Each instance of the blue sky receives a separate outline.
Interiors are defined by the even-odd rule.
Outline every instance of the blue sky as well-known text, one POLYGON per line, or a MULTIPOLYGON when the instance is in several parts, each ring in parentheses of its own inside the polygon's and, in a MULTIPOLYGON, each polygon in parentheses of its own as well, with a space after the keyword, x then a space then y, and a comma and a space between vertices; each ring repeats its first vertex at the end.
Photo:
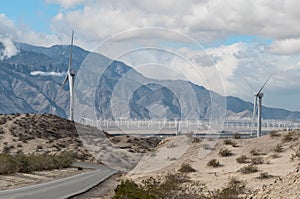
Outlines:
MULTIPOLYGON (((246 84, 241 82, 241 74, 245 75, 248 80, 255 88, 259 87, 267 76, 275 74, 265 90, 264 104, 269 106, 286 108, 292 110, 300 110, 300 105, 298 101, 300 84, 299 80, 300 74, 300 15, 298 9, 300 5, 299 1, 293 0, 274 1, 270 0, 238 1, 207 0, 201 1, 188 0, 180 2, 173 0, 158 0, 146 1, 134 0, 130 1, 80 0, 1 0, 0 5, 0 39, 7 38, 13 41, 17 41, 44 46, 69 43, 71 31, 75 29, 75 44, 91 51, 104 41, 111 40, 107 49, 97 47, 98 51, 110 57, 116 57, 125 50, 151 45, 175 51, 195 64, 205 77, 205 81, 210 89, 223 94, 236 96, 248 101, 252 101, 253 97, 246 84), (158 31, 150 33, 142 29, 146 27, 154 27, 180 32, 177 36, 166 31, 158 31), (200 48, 192 42, 187 42, 182 35, 192 39, 205 48, 200 48), (216 82, 216 76, 220 76, 217 81, 222 81, 222 86, 216 82), (216 63, 207 65, 214 67, 205 66, 209 60, 216 63), (141 31, 127 31, 138 29, 141 31)), ((183 67, 170 58, 167 59, 156 54, 143 54, 144 57, 124 57, 123 61, 131 65, 147 60, 158 63, 171 64, 173 68, 190 80, 198 84, 203 84, 202 80, 197 79, 190 70, 183 67)), ((154 71, 149 75, 145 71, 143 75, 154 77, 159 74, 154 71)), ((169 74, 163 74, 167 79, 169 74)))
POLYGON ((3 13, 17 24, 26 26, 31 29, 35 31, 40 32, 51 33, 51 20, 59 11, 61 7, 57 4, 49 4, 42 0, 28 0, 24 1, 24 0, 4 0, 0 2, 0 13, 3 13))

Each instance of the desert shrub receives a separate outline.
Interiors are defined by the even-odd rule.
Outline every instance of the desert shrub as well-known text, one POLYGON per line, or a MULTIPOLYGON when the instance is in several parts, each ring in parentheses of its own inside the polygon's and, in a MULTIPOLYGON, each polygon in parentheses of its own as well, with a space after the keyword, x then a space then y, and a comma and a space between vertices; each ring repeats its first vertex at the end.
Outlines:
POLYGON ((237 143, 229 139, 226 139, 222 142, 226 145, 230 145, 234 147, 237 147, 238 146, 237 143))
POLYGON ((258 171, 258 168, 254 165, 250 164, 250 165, 245 166, 240 169, 240 172, 244 174, 254 173, 258 171))
POLYGON ((7 154, 0 154, 0 163, 1 161, 0 168, 0 173, 1 175, 6 174, 12 173, 16 172, 16 169, 15 164, 13 160, 13 157, 11 155, 7 154))
POLYGON ((269 156, 274 159, 275 159, 280 157, 281 156, 277 153, 275 153, 269 156))
POLYGON ((249 163, 248 157, 245 155, 243 155, 237 158, 236 159, 237 162, 240 163, 249 163))
POLYGON ((261 157, 252 157, 251 159, 251 163, 254 164, 263 164, 264 162, 263 158, 261 157))
POLYGON ((274 151, 278 153, 283 152, 283 148, 282 143, 281 145, 280 143, 276 145, 274 149, 274 151))
POLYGON ((23 144, 19 143, 18 142, 17 147, 22 147, 22 145, 23 144))
MULTIPOLYGON (((149 199, 162 198, 166 199, 177 198, 203 198, 199 194, 194 192, 190 190, 191 186, 184 186, 184 184, 190 182, 187 176, 182 174, 177 173, 175 174, 170 174, 166 175, 164 180, 160 181, 155 178, 151 177, 145 180, 141 184, 137 184, 134 182, 129 180, 123 181, 121 183, 115 190, 115 194, 113 199, 124 199, 143 198, 149 199)), ((199 187, 196 188, 200 189, 199 187)))
POLYGON ((211 167, 215 167, 213 168, 221 166, 220 162, 216 159, 211 159, 207 164, 207 166, 211 167))
POLYGON ((232 151, 226 148, 224 148, 219 151, 219 155, 222 157, 226 157, 231 156, 233 155, 232 151))
POLYGON ((184 163, 183 163, 178 171, 184 173, 194 172, 197 171, 193 168, 192 168, 190 164, 184 163))
POLYGON ((273 130, 273 132, 272 130, 269 134, 270 137, 279 137, 281 135, 277 133, 279 132, 273 130))
POLYGON ((256 156, 263 155, 265 154, 259 151, 260 150, 252 149, 250 152, 251 155, 256 156))
POLYGON ((202 141, 201 138, 197 137, 194 137, 193 139, 193 143, 198 143, 202 141))
POLYGON ((11 147, 9 146, 4 146, 3 149, 3 153, 10 153, 11 149, 11 147))
POLYGON ((206 143, 207 144, 203 144, 202 147, 203 149, 208 150, 212 150, 213 149, 211 145, 206 143))
POLYGON ((291 161, 294 161, 296 159, 300 160, 300 146, 296 151, 295 149, 295 153, 291 155, 291 159, 290 157, 291 161))
POLYGON ((285 134, 282 139, 283 144, 284 143, 294 141, 298 139, 297 132, 295 131, 291 131, 289 132, 287 133, 289 134, 285 134))
POLYGON ((133 181, 129 180, 125 180, 127 181, 122 181, 120 185, 119 184, 115 190, 115 194, 113 198, 114 199, 126 199, 139 198, 152 199, 155 197, 148 192, 144 190, 142 186, 140 186, 133 181))
POLYGON ((39 150, 43 149, 43 146, 42 145, 38 145, 37 144, 36 149, 39 150))
POLYGON ((266 172, 261 172, 259 176, 256 178, 261 179, 268 179, 274 177, 274 176, 269 174, 266 172))
POLYGON ((211 199, 235 199, 240 198, 240 195, 245 193, 246 191, 246 187, 245 183, 241 181, 236 178, 232 178, 227 184, 224 188, 216 190, 210 192, 208 197, 206 197, 206 199, 210 198, 211 199))
POLYGON ((50 155, 46 154, 38 155, 25 155, 21 153, 18 153, 14 156, 6 154, 0 154, 0 158, 1 166, 3 161, 4 166, 2 168, 0 165, 0 174, 5 174, 17 172, 26 173, 30 173, 34 171, 50 170, 57 169, 65 168, 70 166, 73 162, 75 156, 74 153, 70 152, 65 152, 58 155, 50 155), (11 167, 13 168, 8 168, 11 167))
POLYGON ((233 139, 241 139, 241 135, 237 133, 235 133, 233 137, 235 138, 233 139))

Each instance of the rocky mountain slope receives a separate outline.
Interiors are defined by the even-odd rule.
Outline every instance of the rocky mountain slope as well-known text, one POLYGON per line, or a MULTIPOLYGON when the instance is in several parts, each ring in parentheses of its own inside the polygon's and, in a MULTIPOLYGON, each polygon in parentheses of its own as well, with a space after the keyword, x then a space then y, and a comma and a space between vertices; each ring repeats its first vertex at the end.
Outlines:
MULTIPOLYGON (((124 118, 139 119, 173 119, 177 118, 202 119, 207 119, 211 117, 222 117, 226 114, 227 118, 233 119, 250 118, 253 108, 253 104, 234 97, 225 97, 190 82, 179 80, 154 80, 145 77, 132 68, 121 62, 112 60, 102 55, 89 52, 78 47, 74 46, 73 53, 73 63, 72 68, 78 71, 75 82, 76 101, 87 107, 75 110, 80 115, 88 114, 91 110, 95 111, 98 118, 107 119, 120 119, 124 118), (80 71, 82 65, 89 65, 84 71, 80 71), (93 71, 102 70, 101 76, 93 71), (96 85, 89 83, 96 79, 96 85), (95 95, 92 94, 96 88, 95 95)), ((0 113, 6 114, 15 113, 48 113, 57 115, 65 118, 68 116, 69 104, 69 100, 68 85, 60 89, 67 67, 70 47, 66 45, 56 45, 48 48, 29 45, 21 43, 15 43, 16 48, 19 50, 18 54, 0 61, 0 113)), ((263 107, 263 119, 300 119, 300 112, 293 112, 280 109, 263 107)), ((0 50, 5 47, 0 44, 0 50)))

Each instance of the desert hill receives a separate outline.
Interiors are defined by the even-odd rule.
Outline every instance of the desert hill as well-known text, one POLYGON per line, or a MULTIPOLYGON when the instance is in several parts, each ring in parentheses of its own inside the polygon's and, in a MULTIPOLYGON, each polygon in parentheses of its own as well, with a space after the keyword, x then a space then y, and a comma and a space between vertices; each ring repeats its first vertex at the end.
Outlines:
POLYGON ((125 179, 130 179, 136 182, 142 183, 151 177, 155 179, 162 179, 169 174, 180 173, 185 173, 189 179, 185 184, 192 190, 192 183, 202 184, 201 190, 208 193, 217 189, 222 190, 231 179, 236 179, 244 183, 247 191, 243 193, 242 198, 248 197, 263 198, 289 198, 299 198, 300 187, 299 184, 299 173, 294 172, 299 170, 300 160, 300 130, 294 131, 271 132, 271 134, 263 136, 259 138, 245 139, 223 139, 215 140, 209 139, 205 140, 187 136, 169 137, 162 141, 155 150, 144 157, 135 168, 126 175, 125 179), (186 165, 191 166, 191 171, 186 165), (188 168, 186 171, 181 168, 188 168))

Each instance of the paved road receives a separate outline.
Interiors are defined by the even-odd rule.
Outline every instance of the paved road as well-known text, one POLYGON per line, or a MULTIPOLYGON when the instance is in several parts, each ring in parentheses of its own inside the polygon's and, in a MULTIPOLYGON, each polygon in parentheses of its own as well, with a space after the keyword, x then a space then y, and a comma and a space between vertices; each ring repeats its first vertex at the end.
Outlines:
POLYGON ((0 193, 0 198, 3 199, 54 199, 67 198, 76 194, 78 194, 86 191, 92 187, 98 184, 117 172, 117 171, 101 165, 95 165, 84 163, 76 163, 75 166, 80 166, 84 168, 93 168, 96 170, 77 175, 57 180, 36 185, 20 188, 2 191, 0 193))

